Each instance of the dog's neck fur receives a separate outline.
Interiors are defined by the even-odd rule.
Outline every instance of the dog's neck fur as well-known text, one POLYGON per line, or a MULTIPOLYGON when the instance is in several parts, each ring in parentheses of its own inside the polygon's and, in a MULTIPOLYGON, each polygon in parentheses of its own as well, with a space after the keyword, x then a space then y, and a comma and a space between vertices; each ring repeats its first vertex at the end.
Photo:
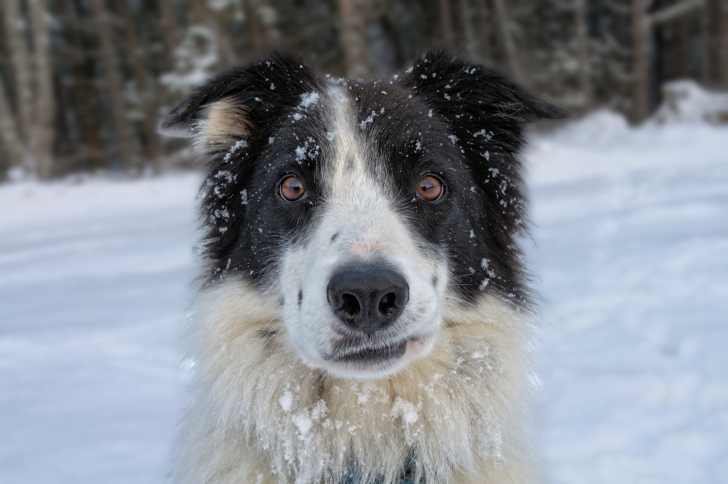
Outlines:
POLYGON ((277 321, 277 305, 273 298, 267 299, 239 280, 229 280, 202 292, 196 326, 197 394, 186 423, 176 469, 178 483, 267 483, 284 482, 308 484, 341 483, 346 473, 355 468, 361 483, 398 483, 403 465, 414 455, 414 483, 425 477, 427 483, 522 483, 530 480, 527 452, 522 437, 522 404, 526 393, 519 383, 526 381, 524 359, 524 322, 521 314, 493 296, 484 296, 478 305, 466 309, 452 302, 445 312, 445 322, 433 353, 392 377, 376 381, 338 380, 301 364, 287 340, 282 323, 277 321))

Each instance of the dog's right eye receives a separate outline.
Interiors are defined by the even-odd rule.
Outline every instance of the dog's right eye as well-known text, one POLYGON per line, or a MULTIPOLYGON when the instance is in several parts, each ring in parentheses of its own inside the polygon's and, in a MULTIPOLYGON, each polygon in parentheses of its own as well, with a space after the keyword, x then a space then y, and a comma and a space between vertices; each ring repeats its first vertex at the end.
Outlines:
POLYGON ((279 190, 280 196, 287 201, 296 201, 300 199, 305 195, 306 191, 303 181, 300 177, 293 175, 287 175, 280 181, 279 190))

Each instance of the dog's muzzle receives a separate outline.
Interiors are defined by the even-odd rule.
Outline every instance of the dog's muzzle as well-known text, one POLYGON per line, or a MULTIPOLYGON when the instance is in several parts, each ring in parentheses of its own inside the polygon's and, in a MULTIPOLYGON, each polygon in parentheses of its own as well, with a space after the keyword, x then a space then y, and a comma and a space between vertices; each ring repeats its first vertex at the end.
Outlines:
POLYGON ((369 336, 392 325, 402 313, 409 300, 409 285, 402 274, 388 265, 379 263, 357 263, 344 266, 335 271, 327 285, 327 298, 333 312, 341 323, 349 330, 369 336))

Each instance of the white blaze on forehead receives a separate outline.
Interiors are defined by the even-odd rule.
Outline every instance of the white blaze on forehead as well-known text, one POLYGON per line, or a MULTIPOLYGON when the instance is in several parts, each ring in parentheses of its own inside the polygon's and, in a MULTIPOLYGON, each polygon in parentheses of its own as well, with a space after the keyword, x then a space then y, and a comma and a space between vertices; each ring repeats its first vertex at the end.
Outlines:
POLYGON ((335 85, 330 88, 328 93, 331 100, 331 123, 332 157, 327 177, 327 201, 329 206, 327 212, 327 226, 334 225, 354 251, 361 255, 370 252, 381 252, 392 240, 392 231, 396 234, 397 228, 404 229, 399 217, 392 208, 387 177, 374 175, 381 172, 377 166, 376 155, 363 138, 357 118, 357 110, 353 101, 342 87, 335 85))
POLYGON ((333 171, 331 178, 331 191, 333 196, 336 197, 352 192, 346 189, 346 185, 342 186, 356 177, 364 181, 366 177, 366 161, 361 140, 355 126, 355 112, 352 105, 352 101, 344 90, 339 86, 332 86, 329 91, 332 107, 331 119, 333 124, 332 134, 333 138, 334 157, 332 165, 333 171))

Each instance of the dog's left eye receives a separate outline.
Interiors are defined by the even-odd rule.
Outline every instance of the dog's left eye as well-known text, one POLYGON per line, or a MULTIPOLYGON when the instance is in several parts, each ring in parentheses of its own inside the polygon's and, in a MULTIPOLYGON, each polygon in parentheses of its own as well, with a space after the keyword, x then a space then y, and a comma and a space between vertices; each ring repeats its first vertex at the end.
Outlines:
POLYGON ((429 174, 428 174, 421 177, 418 181, 416 187, 416 193, 418 198, 427 202, 433 202, 439 200, 443 195, 445 191, 445 187, 443 182, 439 177, 429 174))
POLYGON ((305 195, 306 191, 303 181, 300 177, 293 175, 288 175, 281 180, 279 187, 280 196, 287 201, 295 201, 300 199, 305 195))

